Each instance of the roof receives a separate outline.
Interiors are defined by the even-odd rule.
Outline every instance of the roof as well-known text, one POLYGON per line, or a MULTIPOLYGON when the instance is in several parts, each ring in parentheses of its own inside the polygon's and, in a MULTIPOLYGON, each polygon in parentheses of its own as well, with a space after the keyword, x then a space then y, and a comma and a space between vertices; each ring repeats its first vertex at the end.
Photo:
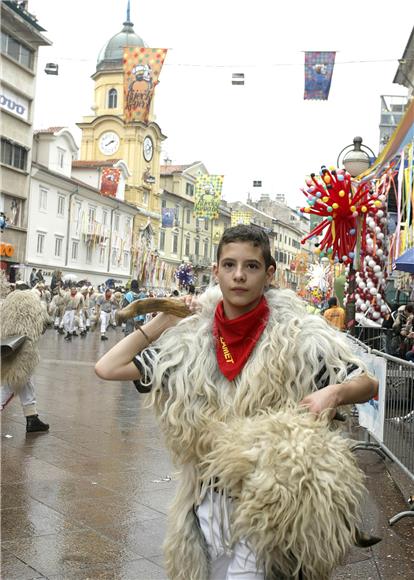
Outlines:
POLYGON ((136 34, 133 28, 133 24, 129 18, 129 14, 127 14, 127 18, 123 25, 122 30, 109 39, 109 40, 103 47, 98 55, 96 71, 117 69, 123 67, 124 49, 126 47, 137 47, 144 48, 146 45, 142 38, 136 34))
POLYGON ((51 127, 44 129, 38 129, 34 130, 34 134, 55 134, 59 132, 64 129, 67 129, 67 127, 62 126, 59 126, 55 127, 51 127))
POLYGON ((188 164, 186 165, 161 165, 160 168, 160 174, 161 176, 166 175, 171 175, 174 173, 181 173, 192 166, 194 164, 188 164))
POLYGON ((93 160, 89 161, 81 160, 76 160, 72 162, 72 167, 77 168, 85 168, 92 167, 92 168, 113 166, 113 165, 119 161, 121 160, 119 159, 110 159, 106 160, 93 160))

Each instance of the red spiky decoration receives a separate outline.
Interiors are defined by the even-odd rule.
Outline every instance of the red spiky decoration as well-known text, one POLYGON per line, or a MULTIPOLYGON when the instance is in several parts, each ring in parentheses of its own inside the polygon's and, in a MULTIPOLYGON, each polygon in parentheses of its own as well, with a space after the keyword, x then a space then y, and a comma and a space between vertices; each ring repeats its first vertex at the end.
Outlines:
POLYGON ((302 212, 317 215, 325 219, 318 225, 302 240, 302 244, 310 238, 321 235, 326 231, 317 251, 322 256, 326 254, 331 258, 348 264, 354 258, 358 229, 360 228, 361 251, 365 253, 366 227, 366 217, 368 212, 376 212, 378 208, 382 206, 382 202, 377 199, 379 195, 372 193, 370 182, 360 183, 355 191, 350 174, 343 170, 328 169, 323 165, 319 176, 312 174, 306 181, 307 189, 301 189, 307 198, 308 206, 301 208, 302 212))

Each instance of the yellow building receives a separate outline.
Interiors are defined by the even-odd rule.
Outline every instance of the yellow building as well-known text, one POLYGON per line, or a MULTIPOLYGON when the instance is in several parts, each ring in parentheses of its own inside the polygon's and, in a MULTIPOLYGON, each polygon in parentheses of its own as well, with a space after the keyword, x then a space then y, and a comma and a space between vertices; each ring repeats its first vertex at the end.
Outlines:
POLYGON ((166 137, 154 119, 152 102, 148 124, 136 121, 126 123, 123 114, 124 99, 123 78, 123 47, 145 47, 144 40, 134 32, 133 24, 130 20, 128 11, 126 20, 123 24, 123 29, 109 40, 102 49, 98 57, 96 71, 91 77, 95 81, 93 115, 85 117, 78 125, 82 131, 80 158, 83 161, 93 161, 124 160, 130 173, 125 188, 125 201, 133 204, 139 209, 134 224, 134 244, 137 252, 143 243, 149 250, 155 250, 159 235, 160 219, 160 203, 159 199, 160 181, 160 165, 161 143, 166 137))

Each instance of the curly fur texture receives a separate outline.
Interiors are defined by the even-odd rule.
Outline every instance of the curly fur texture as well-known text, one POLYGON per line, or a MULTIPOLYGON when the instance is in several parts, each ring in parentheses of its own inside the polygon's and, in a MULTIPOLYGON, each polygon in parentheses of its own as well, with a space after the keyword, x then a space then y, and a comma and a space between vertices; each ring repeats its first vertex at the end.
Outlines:
POLYGON ((216 486, 227 489, 234 500, 235 508, 232 519, 233 542, 246 539, 259 560, 265 563, 266 577, 270 577, 275 568, 287 576, 294 576, 301 569, 306 580, 327 580, 334 569, 342 560, 347 550, 354 542, 360 502, 364 487, 362 473, 357 466, 347 441, 339 434, 330 430, 329 421, 323 418, 316 420, 308 412, 291 407, 279 412, 266 411, 247 419, 236 418, 227 424, 221 423, 210 426, 214 435, 214 449, 204 458, 205 477, 216 479, 216 486))
POLYGON ((33 373, 39 361, 39 356, 37 343, 49 320, 46 310, 41 303, 38 293, 28 290, 23 291, 14 291, 7 296, 0 308, 1 330, 1 336, 6 337, 16 335, 26 335, 28 339, 14 356, 9 357, 2 361, 1 370, 1 378, 2 384, 7 384, 16 392, 25 384, 33 373))
MULTIPOLYGON (((165 435, 166 443, 176 464, 185 467, 186 478, 191 482, 191 501, 187 495, 178 495, 174 509, 177 520, 170 523, 166 544, 167 569, 171 578, 203 580, 209 576, 197 575, 192 567, 194 560, 187 556, 196 548, 188 545, 184 538, 191 538, 194 544, 193 528, 188 522, 194 518, 192 506, 201 500, 201 489, 205 490, 209 475, 202 470, 203 460, 216 450, 216 436, 210 424, 230 424, 234 421, 250 418, 260 421, 266 418, 261 412, 279 411, 298 404, 302 398, 318 388, 315 381, 323 363, 328 368, 330 383, 342 382, 347 377, 347 366, 350 362, 363 367, 361 362, 350 349, 345 337, 328 325, 322 317, 308 314, 304 304, 293 292, 286 290, 272 290, 265 293, 270 309, 269 322, 242 372, 231 383, 222 375, 217 366, 212 329, 214 310, 222 295, 218 288, 211 288, 200 298, 201 312, 181 321, 174 327, 167 330, 153 346, 150 353, 155 362, 153 369, 153 387, 149 401, 154 407, 165 435), (183 571, 176 575, 179 568, 183 571)), ((355 478, 357 489, 360 484, 360 475, 355 471, 351 471, 355 478)), ((329 531, 336 525, 327 520, 324 524, 329 531)), ((190 484, 182 481, 183 487, 190 484)), ((319 549, 318 556, 324 558, 319 549)))

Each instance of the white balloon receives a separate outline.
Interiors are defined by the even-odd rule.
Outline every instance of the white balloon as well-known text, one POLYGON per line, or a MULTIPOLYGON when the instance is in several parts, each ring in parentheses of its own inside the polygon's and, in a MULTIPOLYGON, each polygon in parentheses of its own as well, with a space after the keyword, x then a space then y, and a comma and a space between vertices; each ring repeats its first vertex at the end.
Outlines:
POLYGON ((363 303, 363 302, 360 298, 356 300, 356 303, 359 308, 363 303))
POLYGON ((360 283, 359 281, 358 287, 362 289, 365 289, 366 285, 362 280, 360 283))
POLYGON ((384 215, 384 211, 380 209, 377 212, 377 216, 378 218, 382 218, 384 215))
POLYGON ((368 306, 365 304, 361 304, 360 309, 360 310, 364 312, 365 311, 367 310, 368 306))
POLYGON ((376 265, 376 264, 375 260, 371 259, 368 263, 368 264, 370 268, 374 268, 376 265))
POLYGON ((374 296, 378 293, 378 292, 377 288, 373 287, 369 289, 370 294, 374 296))
POLYGON ((380 318, 380 312, 376 311, 374 311, 372 315, 373 319, 377 319, 380 318))
POLYGON ((389 309, 387 305, 386 304, 382 304, 384 305, 381 305, 381 312, 384 313, 388 312, 389 309))
POLYGON ((381 266, 377 265, 373 266, 374 273, 375 272, 380 272, 381 270, 381 266))
POLYGON ((377 238, 379 240, 383 240, 384 238, 384 234, 385 233, 382 232, 378 233, 377 238))
POLYGON ((378 248, 376 252, 376 255, 379 257, 381 257, 383 254, 384 253, 382 249, 380 248, 378 248))

